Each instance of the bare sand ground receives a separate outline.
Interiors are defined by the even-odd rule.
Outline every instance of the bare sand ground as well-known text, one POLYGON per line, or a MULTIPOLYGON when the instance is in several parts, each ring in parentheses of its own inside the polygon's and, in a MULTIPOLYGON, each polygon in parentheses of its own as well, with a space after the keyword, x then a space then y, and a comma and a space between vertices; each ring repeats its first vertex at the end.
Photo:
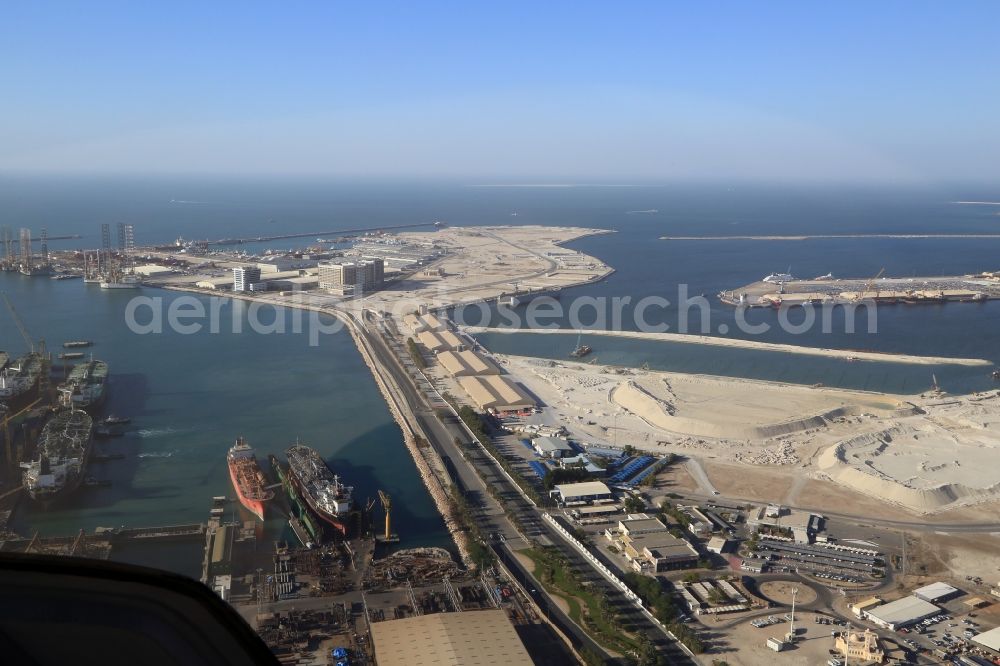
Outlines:
POLYGON ((967 396, 902 396, 637 369, 501 355, 498 361, 546 406, 546 419, 566 426, 578 441, 631 446, 654 453, 674 453, 702 460, 713 484, 723 495, 826 509, 832 506, 862 506, 874 516, 927 515, 980 504, 996 506, 1000 489, 1000 390, 967 396))
POLYGON ((712 483, 724 496, 744 498, 761 502, 780 503, 791 487, 796 475, 805 474, 803 470, 785 471, 780 468, 730 464, 713 461, 704 461, 702 465, 712 483))
POLYGON ((769 599, 778 603, 790 605, 792 601, 793 589, 795 592, 795 600, 796 604, 809 604, 816 600, 817 596, 816 592, 810 587, 786 581, 767 581, 760 584, 760 590, 763 595, 769 599))
MULTIPOLYGON (((942 364, 953 364, 975 366, 993 366, 992 360, 978 359, 922 356, 808 347, 787 344, 769 343, 759 341, 680 333, 601 330, 587 332, 588 336, 607 336, 659 341, 664 341, 783 352, 840 358, 852 357, 863 360, 933 365, 942 364)), ((549 329, 541 330, 521 329, 515 330, 500 328, 476 327, 466 327, 469 333, 489 332, 504 333, 526 333, 560 335, 578 335, 578 331, 569 329, 549 329)))

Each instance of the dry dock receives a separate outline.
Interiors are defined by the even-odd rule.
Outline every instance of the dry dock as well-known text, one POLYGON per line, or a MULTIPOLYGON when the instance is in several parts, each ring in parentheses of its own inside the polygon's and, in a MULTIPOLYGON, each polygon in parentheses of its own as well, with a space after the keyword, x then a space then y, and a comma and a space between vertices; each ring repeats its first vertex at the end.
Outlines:
POLYGON ((980 303, 1000 297, 1000 273, 985 273, 979 275, 922 277, 842 278, 791 279, 785 281, 763 280, 731 290, 720 292, 718 296, 725 303, 736 306, 753 307, 772 307, 814 305, 845 305, 855 303, 874 303, 878 305, 929 305, 956 302, 980 303))

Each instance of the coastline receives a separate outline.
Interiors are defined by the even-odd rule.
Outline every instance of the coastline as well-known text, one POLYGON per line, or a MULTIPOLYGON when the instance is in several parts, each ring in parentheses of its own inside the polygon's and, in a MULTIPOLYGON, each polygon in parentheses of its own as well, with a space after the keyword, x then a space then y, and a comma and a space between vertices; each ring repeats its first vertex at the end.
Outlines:
MULTIPOLYGON (((928 365, 950 364, 968 366, 992 366, 993 362, 984 359, 920 356, 879 352, 872 352, 798 346, 784 343, 771 343, 758 341, 690 334, 642 332, 638 331, 620 331, 586 330, 588 336, 601 336, 629 338, 646 340, 683 343, 801 354, 839 358, 855 358, 863 360, 928 365)), ((474 335, 478 333, 523 334, 550 334, 579 335, 579 331, 572 329, 516 329, 496 327, 469 326, 463 328, 464 332, 474 335)))

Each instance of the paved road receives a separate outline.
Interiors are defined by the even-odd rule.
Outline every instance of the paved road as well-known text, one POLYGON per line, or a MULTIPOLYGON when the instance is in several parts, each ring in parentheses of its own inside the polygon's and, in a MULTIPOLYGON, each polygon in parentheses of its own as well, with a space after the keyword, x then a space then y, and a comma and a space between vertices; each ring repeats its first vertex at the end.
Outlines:
MULTIPOLYGON (((504 547, 515 548, 524 544, 517 530, 498 503, 489 493, 473 466, 481 472, 511 513, 516 514, 528 537, 552 543, 566 555, 572 567, 579 572, 582 578, 607 594, 611 603, 622 610, 623 620, 637 631, 646 634, 671 664, 690 665, 695 664, 662 629, 651 621, 620 591, 606 580, 552 528, 541 520, 539 512, 504 474, 494 459, 479 447, 456 446, 455 438, 468 443, 471 435, 457 418, 448 418, 444 424, 430 408, 393 352, 379 334, 364 329, 360 332, 365 337, 381 365, 390 372, 430 443, 445 460, 450 472, 462 486, 470 505, 478 512, 477 518, 484 533, 504 535, 504 547)), ((513 561, 517 574, 532 582, 533 598, 541 599, 540 607, 551 611, 556 608, 541 588, 513 558, 500 557, 504 562, 513 561)), ((596 647, 591 639, 575 624, 570 621, 564 630, 574 643, 596 647)), ((497 550, 498 546, 495 540, 491 545, 497 550)))

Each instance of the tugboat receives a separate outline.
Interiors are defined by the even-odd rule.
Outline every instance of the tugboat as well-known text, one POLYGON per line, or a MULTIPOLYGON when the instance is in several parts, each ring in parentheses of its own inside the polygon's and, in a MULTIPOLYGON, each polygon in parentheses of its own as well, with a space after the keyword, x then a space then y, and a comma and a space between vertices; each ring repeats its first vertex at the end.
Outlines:
POLYGON ((581 343, 582 332, 578 336, 577 344, 573 351, 570 352, 570 356, 574 358, 581 358, 588 355, 593 351, 591 347, 587 345, 581 343))

